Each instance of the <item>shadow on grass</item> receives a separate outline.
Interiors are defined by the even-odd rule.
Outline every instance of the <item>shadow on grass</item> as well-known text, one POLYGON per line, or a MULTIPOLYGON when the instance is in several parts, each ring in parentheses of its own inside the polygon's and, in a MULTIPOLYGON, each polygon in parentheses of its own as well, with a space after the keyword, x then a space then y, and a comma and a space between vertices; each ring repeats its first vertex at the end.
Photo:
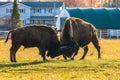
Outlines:
POLYGON ((40 61, 36 61, 38 60, 31 62, 20 62, 16 63, 18 62, 14 63, 16 62, 12 63, 13 62, 7 63, 0 63, 0 70, 1 68, 10 67, 17 67, 24 66, 35 65, 47 63, 54 63, 65 62, 69 62, 74 60, 54 60, 40 61))
POLYGON ((17 63, 0 63, 0 68, 11 67, 16 67, 25 66, 34 65, 46 63, 47 63, 52 61, 32 61, 34 62, 29 62, 17 63))

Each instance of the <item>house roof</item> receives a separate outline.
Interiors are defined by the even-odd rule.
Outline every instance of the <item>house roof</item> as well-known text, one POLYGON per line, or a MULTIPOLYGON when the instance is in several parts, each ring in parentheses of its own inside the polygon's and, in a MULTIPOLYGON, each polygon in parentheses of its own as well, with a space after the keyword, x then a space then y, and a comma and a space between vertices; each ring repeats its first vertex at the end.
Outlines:
POLYGON ((9 2, 0 2, 0 6, 5 5, 3 4, 11 3, 9 2))
POLYGON ((96 28, 101 29, 120 29, 120 9, 116 8, 74 8, 70 9, 67 9, 68 14, 69 12, 70 17, 75 17, 80 18, 84 20, 93 24, 96 28))
MULTIPOLYGON (((63 2, 18 2, 30 7, 36 8, 39 7, 37 8, 43 7, 41 8, 54 7, 59 7, 63 6, 63 2)), ((0 2, 0 6, 10 3, 12 2, 0 2)))
POLYGON ((39 19, 46 20, 54 20, 55 17, 53 16, 31 16, 30 19, 33 20, 31 19, 35 20, 33 19, 38 19, 41 20, 39 19))
POLYGON ((32 7, 36 7, 34 8, 39 7, 44 7, 42 8, 51 7, 59 7, 63 6, 63 2, 19 2, 21 3, 28 6, 32 7))

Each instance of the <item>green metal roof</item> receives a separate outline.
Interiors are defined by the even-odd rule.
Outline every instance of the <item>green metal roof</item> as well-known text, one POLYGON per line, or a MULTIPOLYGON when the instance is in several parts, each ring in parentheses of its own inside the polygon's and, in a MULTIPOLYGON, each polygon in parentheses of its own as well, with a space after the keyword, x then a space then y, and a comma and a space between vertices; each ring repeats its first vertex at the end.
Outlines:
POLYGON ((75 17, 80 18, 86 21, 91 23, 98 29, 120 29, 120 9, 116 8, 72 8, 70 9, 66 9, 68 12, 70 16, 71 17, 75 17))

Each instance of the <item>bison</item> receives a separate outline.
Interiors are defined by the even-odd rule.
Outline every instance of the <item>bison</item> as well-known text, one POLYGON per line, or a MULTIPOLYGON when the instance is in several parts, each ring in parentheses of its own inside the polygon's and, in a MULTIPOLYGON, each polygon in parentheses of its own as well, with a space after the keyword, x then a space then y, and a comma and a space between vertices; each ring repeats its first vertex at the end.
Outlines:
POLYGON ((35 26, 29 26, 16 29, 10 31, 7 36, 5 43, 7 42, 10 34, 11 32, 11 37, 12 45, 10 49, 10 61, 12 62, 16 62, 16 53, 17 51, 20 47, 22 45, 25 47, 23 48, 37 47, 39 49, 39 53, 43 58, 43 60, 46 60, 46 51, 48 52, 47 55, 51 57, 53 57, 59 55, 60 53, 59 54, 60 43, 57 36, 56 32, 50 27, 46 26, 37 26, 33 25, 35 26))
POLYGON ((88 45, 91 41, 97 50, 98 52, 98 58, 101 58, 100 50, 100 46, 99 44, 97 32, 94 26, 91 24, 81 19, 72 17, 73 18, 68 18, 65 23, 61 33, 61 42, 62 46, 64 46, 62 49, 64 59, 68 59, 66 58, 69 57, 73 60, 75 55, 77 55, 79 48, 80 47, 84 49, 84 53, 82 57, 80 58, 83 59, 84 59, 88 51, 88 45))

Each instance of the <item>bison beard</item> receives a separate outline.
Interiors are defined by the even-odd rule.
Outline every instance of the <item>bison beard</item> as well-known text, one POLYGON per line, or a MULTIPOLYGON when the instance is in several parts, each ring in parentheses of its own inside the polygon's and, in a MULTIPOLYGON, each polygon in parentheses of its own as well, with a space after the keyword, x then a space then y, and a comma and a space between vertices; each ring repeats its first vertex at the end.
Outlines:
POLYGON ((95 27, 91 24, 82 20, 78 18, 74 18, 75 17, 71 18, 68 18, 66 21, 61 34, 61 38, 60 41, 61 39, 61 44, 66 47, 62 48, 63 55, 64 59, 68 59, 66 58, 69 57, 73 60, 75 55, 77 55, 79 48, 80 47, 82 47, 84 49, 84 53, 82 57, 81 56, 81 60, 82 58, 83 60, 86 55, 88 51, 88 46, 87 46, 91 41, 97 50, 98 52, 98 58, 101 58, 100 51, 100 47, 99 45, 97 33, 95 27))
POLYGON ((20 28, 13 30, 9 32, 5 42, 9 41, 8 40, 9 35, 11 32, 11 37, 12 45, 10 49, 10 61, 12 62, 16 62, 16 53, 17 51, 20 47, 22 45, 26 48, 33 47, 37 47, 39 49, 39 53, 43 58, 43 60, 46 60, 45 54, 46 56, 45 52, 48 51, 47 55, 53 58, 55 56, 56 56, 60 55, 59 51, 60 45, 60 43, 55 32, 52 28, 45 26, 28 26, 26 27, 20 28))

